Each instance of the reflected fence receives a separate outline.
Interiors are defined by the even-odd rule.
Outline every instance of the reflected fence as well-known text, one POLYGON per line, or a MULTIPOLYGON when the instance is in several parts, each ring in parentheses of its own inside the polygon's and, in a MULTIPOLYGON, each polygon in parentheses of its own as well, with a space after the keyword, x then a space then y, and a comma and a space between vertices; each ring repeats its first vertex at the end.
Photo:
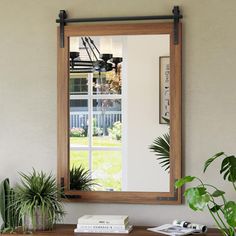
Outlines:
MULTIPOLYGON (((107 111, 103 113, 94 111, 96 112, 93 112, 93 126, 103 128, 111 128, 114 123, 119 121, 122 122, 122 116, 121 111, 107 111)), ((72 111, 70 113, 70 129, 75 128, 80 128, 87 129, 88 123, 88 112, 84 112, 72 111)))

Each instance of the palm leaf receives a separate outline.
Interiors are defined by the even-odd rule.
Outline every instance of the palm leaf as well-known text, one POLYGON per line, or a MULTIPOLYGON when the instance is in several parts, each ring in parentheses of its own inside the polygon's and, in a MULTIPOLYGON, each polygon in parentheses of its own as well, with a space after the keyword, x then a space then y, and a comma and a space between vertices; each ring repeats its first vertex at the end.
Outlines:
POLYGON ((160 163, 161 167, 165 168, 165 170, 169 170, 170 166, 170 135, 171 134, 167 133, 162 136, 157 137, 154 141, 152 145, 149 146, 149 149, 153 152, 154 152, 156 156, 158 156, 157 160, 159 160, 159 165, 160 163))

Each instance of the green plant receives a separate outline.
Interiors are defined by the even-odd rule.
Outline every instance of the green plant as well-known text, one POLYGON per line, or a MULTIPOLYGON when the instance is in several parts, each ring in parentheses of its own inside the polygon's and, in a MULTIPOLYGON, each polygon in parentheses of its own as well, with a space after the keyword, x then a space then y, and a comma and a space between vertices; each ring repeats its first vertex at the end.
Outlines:
MULTIPOLYGON (((168 131, 168 133, 161 135, 163 136, 158 136, 153 142, 153 144, 149 146, 149 149, 153 152, 154 152, 156 156, 158 156, 157 160, 158 160, 161 167, 165 168, 165 171, 169 171, 170 167, 170 134, 168 131)), ((170 120, 168 118, 164 117, 161 118, 167 123, 165 124, 169 125, 170 124, 170 120)))
POLYGON ((62 219, 64 213, 61 201, 60 202, 61 190, 57 187, 56 178, 51 174, 47 174, 43 172, 36 172, 33 168, 33 172, 28 174, 20 173, 21 179, 21 185, 18 185, 16 189, 16 199, 17 199, 15 203, 19 212, 20 219, 22 219, 24 229, 34 229, 32 230, 52 228, 54 223, 62 219), (38 225, 39 219, 41 222, 41 226, 38 225))
POLYGON ((85 135, 85 130, 82 128, 72 128, 70 131, 70 137, 84 137, 85 135))
MULTIPOLYGON (((189 207, 195 211, 199 210, 202 211, 207 208, 217 225, 221 232, 225 235, 231 236, 235 235, 236 219, 236 202, 231 200, 226 200, 225 192, 210 184, 204 183, 200 178, 193 176, 187 176, 179 180, 174 184, 178 188, 189 182, 197 180, 199 184, 194 187, 189 188, 185 190, 184 195, 188 203, 189 207)), ((232 185, 234 190, 236 191, 236 157, 232 155, 228 156, 223 152, 221 152, 216 154, 212 157, 207 160, 204 165, 204 173, 208 168, 215 160, 219 158, 223 158, 220 170, 220 174, 222 174, 225 181, 229 181, 232 185)))
POLYGON ((149 149, 154 152, 156 156, 158 156, 157 160, 159 160, 159 165, 160 163, 161 167, 165 168, 165 171, 169 170, 170 166, 170 135, 171 134, 167 133, 162 136, 157 137, 153 142, 153 144, 149 146, 149 149))
POLYGON ((96 118, 93 118, 92 120, 93 126, 92 124, 93 130, 92 128, 93 132, 93 136, 101 136, 103 133, 103 129, 99 127, 97 127, 97 122, 96 118))
POLYGON ((91 191, 93 188, 93 186, 97 185, 91 177, 91 176, 90 172, 82 167, 82 165, 78 166, 80 167, 75 167, 74 165, 70 171, 70 189, 73 190, 91 191))
POLYGON ((122 136, 122 123, 119 121, 118 121, 114 123, 112 127, 113 128, 109 128, 108 130, 109 134, 109 137, 110 135, 112 139, 117 140, 121 140, 122 136))
POLYGON ((8 178, 5 178, 0 184, 0 211, 3 222, 3 223, 1 226, 0 232, 13 232, 16 228, 16 227, 20 225, 19 216, 19 215, 16 209, 16 205, 14 205, 15 199, 16 201, 15 193, 14 189, 10 187, 10 183, 8 178))

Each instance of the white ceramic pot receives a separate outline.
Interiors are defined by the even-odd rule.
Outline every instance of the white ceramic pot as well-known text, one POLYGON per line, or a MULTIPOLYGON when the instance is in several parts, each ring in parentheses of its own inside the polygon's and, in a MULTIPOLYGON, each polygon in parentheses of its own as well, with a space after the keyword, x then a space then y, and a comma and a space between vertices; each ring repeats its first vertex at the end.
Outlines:
POLYGON ((23 220, 23 224, 24 230, 31 230, 35 231, 44 230, 48 230, 50 227, 50 223, 48 219, 48 215, 47 213, 43 215, 42 210, 39 208, 38 207, 35 211, 35 213, 32 217, 30 214, 26 214, 23 220))

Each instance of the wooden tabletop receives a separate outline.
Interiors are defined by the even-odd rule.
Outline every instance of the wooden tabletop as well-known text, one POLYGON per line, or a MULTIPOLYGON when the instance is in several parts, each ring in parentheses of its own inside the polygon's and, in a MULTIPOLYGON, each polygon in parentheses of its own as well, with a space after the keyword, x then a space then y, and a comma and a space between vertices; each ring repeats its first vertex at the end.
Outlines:
MULTIPOLYGON (((40 235, 45 236, 72 236, 76 235, 91 236, 99 235, 99 236, 103 235, 108 236, 113 236, 117 235, 122 236, 128 236, 126 235, 133 236, 163 236, 163 234, 152 232, 147 230, 148 227, 151 227, 149 226, 135 226, 133 230, 128 234, 112 234, 104 233, 106 234, 101 233, 97 234, 93 233, 74 233, 74 229, 76 228, 76 225, 68 224, 58 224, 60 225, 56 225, 53 230, 49 231, 38 231, 33 233, 37 235, 38 236, 40 235)), ((217 236, 221 236, 219 230, 215 229, 209 229, 207 233, 205 234, 196 234, 198 235, 217 236)), ((7 235, 12 236, 12 234, 4 234, 7 235)))

